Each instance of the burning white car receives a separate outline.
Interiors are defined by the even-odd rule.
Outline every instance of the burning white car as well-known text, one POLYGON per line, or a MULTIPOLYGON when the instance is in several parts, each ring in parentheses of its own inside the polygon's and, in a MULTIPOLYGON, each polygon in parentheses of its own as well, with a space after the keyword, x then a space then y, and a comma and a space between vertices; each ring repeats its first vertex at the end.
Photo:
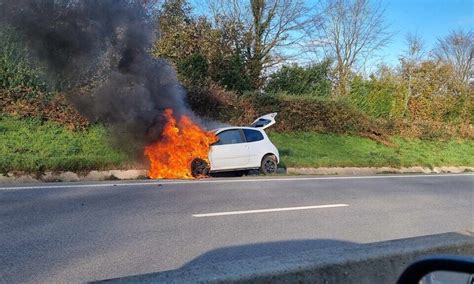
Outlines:
POLYGON ((203 159, 195 159, 192 163, 192 172, 193 176, 205 175, 216 172, 259 169, 262 174, 271 174, 276 173, 278 164, 280 159, 278 150, 270 140, 264 130, 275 123, 275 117, 278 113, 271 113, 258 118, 248 127, 227 127, 214 130, 219 140, 210 146, 209 156, 210 166, 203 159))

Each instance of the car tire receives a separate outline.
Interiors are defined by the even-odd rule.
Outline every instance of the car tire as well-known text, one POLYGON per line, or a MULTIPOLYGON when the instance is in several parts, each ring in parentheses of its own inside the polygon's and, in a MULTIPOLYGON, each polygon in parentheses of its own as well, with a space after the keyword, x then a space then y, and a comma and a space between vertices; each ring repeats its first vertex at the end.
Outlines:
POLYGON ((191 173, 193 177, 197 178, 201 177, 205 177, 209 176, 210 172, 210 166, 208 162, 203 159, 199 158, 195 158, 191 163, 191 173))
POLYGON ((264 156, 261 163, 260 171, 261 173, 266 175, 275 174, 277 171, 277 161, 275 156, 270 154, 265 156, 264 156))

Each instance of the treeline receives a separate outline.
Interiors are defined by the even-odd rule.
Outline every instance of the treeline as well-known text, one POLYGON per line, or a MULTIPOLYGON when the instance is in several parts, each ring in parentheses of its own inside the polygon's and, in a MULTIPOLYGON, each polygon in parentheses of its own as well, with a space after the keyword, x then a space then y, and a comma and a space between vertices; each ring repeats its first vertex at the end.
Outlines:
MULTIPOLYGON (((267 111, 280 111, 279 131, 317 131, 367 134, 373 133, 396 134, 413 137, 434 138, 454 136, 473 137, 474 109, 472 75, 472 62, 474 50, 474 31, 454 31, 440 39, 432 50, 428 50, 418 35, 406 35, 406 50, 400 57, 398 66, 379 65, 369 76, 356 71, 358 63, 368 56, 375 56, 375 49, 384 47, 390 36, 383 19, 383 10, 378 3, 360 0, 348 1, 323 1, 325 5, 308 9, 302 1, 226 1, 210 5, 210 15, 196 15, 188 2, 184 0, 165 1, 159 15, 161 37, 156 43, 153 54, 167 58, 176 66, 179 75, 189 92, 191 106, 202 115, 233 123, 247 123, 254 117, 267 111), (309 29, 313 30, 296 39, 299 43, 317 41, 321 35, 327 40, 326 44, 319 47, 327 56, 308 64, 288 63, 293 60, 291 52, 286 49, 290 46, 297 50, 297 45, 288 42, 288 34, 302 34, 309 29), (284 29, 287 35, 278 34, 284 29), (338 29, 334 28, 334 23, 338 23, 338 29)), ((300 50, 300 58, 306 53, 315 51, 300 50)))
MULTIPOLYGON (((274 129, 280 131, 312 131, 360 134, 378 139, 387 135, 398 135, 427 138, 458 137, 474 137, 474 95, 473 76, 474 32, 459 30, 443 36, 431 50, 425 47, 421 38, 415 35, 408 35, 406 49, 397 66, 380 65, 369 74, 360 71, 365 59, 372 57, 387 44, 392 35, 384 19, 384 11, 380 1, 356 0, 325 0, 310 8, 304 0, 215 0, 206 2, 206 7, 195 8, 186 0, 167 0, 163 1, 146 1, 151 15, 157 18, 157 41, 150 51, 154 56, 166 58, 175 66, 180 80, 188 92, 188 101, 195 112, 203 116, 234 124, 246 124, 257 116, 270 111, 279 111, 279 123, 274 129)), ((8 30, 1 30, 0 64, 1 104, 2 111, 21 116, 37 116, 62 122, 74 128, 88 125, 67 102, 57 87, 46 85, 47 77, 39 62, 33 62, 28 53, 8 30)))

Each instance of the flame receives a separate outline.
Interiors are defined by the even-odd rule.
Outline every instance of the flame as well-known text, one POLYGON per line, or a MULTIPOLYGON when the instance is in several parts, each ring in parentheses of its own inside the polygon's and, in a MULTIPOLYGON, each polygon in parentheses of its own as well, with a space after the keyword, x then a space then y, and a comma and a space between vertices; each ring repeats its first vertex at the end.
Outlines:
POLYGON ((202 159, 209 163, 208 156, 210 145, 218 140, 215 134, 204 130, 196 124, 187 116, 182 115, 178 123, 171 109, 166 109, 164 115, 167 121, 160 140, 145 147, 144 153, 150 161, 150 168, 148 174, 149 177, 154 179, 167 178, 193 178, 191 171, 191 162, 196 158, 202 159))

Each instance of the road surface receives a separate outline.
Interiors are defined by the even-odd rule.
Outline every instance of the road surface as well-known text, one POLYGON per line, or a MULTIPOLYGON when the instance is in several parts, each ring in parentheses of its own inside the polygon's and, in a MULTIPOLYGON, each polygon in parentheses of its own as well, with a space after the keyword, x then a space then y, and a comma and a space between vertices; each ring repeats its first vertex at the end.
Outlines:
POLYGON ((0 283, 29 282, 81 282, 176 269, 185 266, 279 254, 286 254, 297 251, 372 242, 474 228, 474 174, 454 175, 411 175, 352 177, 291 177, 224 179, 213 179, 193 181, 149 181, 86 183, 65 183, 26 185, 0 185, 0 283))

